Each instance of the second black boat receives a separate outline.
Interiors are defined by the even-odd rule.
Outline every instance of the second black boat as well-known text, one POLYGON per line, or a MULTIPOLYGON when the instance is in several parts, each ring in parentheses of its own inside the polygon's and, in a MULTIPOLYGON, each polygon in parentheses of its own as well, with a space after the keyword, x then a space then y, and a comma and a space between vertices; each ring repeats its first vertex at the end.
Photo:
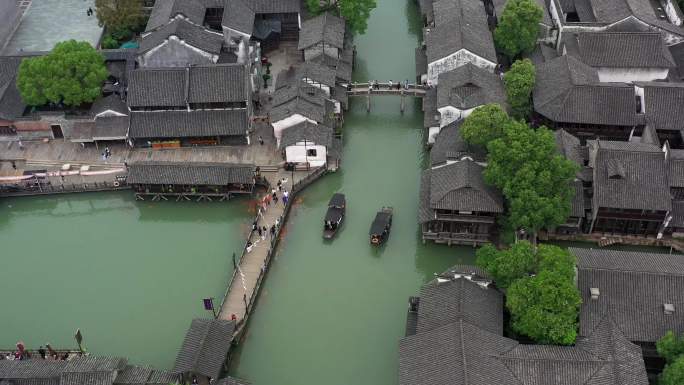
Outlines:
POLYGON ((324 220, 323 239, 332 239, 334 237, 341 226, 345 215, 346 207, 346 199, 344 194, 337 193, 332 196, 329 202, 327 211, 324 220))

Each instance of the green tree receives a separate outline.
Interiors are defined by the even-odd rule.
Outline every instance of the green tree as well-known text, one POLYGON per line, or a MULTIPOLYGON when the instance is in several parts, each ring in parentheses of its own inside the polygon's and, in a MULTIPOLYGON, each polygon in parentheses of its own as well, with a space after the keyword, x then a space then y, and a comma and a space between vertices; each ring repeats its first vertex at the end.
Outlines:
POLYGON ((478 107, 464 120, 460 128, 460 132, 464 140, 474 145, 486 146, 489 142, 502 136, 504 127, 510 120, 507 114, 499 104, 492 103, 478 107))
POLYGON ((366 32, 368 19, 372 10, 376 8, 376 0, 306 0, 307 7, 310 12, 315 14, 336 8, 340 16, 344 18, 353 33, 362 34, 366 32))
POLYGON ((515 61, 508 72, 504 74, 504 83, 508 101, 511 107, 513 117, 517 119, 524 119, 528 117, 531 111, 531 95, 535 85, 535 77, 536 77, 534 64, 528 59, 524 59, 515 61))
POLYGON ((542 20, 543 10, 536 4, 534 0, 509 0, 506 4, 494 33, 494 39, 498 48, 511 59, 515 58, 522 53, 527 53, 532 51, 535 46, 539 30, 539 24, 542 20))
POLYGON ((507 289, 515 281, 543 271, 550 271, 572 283, 574 277, 575 257, 566 250, 552 245, 540 245, 535 249, 529 241, 521 241, 513 244, 510 248, 499 250, 491 245, 485 245, 477 251, 476 265, 484 269, 495 281, 500 288, 507 289))
POLYGON ((657 351, 659 355, 665 359, 668 363, 672 363, 680 356, 684 355, 684 334, 679 337, 672 331, 668 331, 664 336, 657 341, 656 346, 657 351))
POLYGON ((71 40, 56 44, 53 50, 47 55, 23 60, 19 68, 17 83, 22 99, 28 105, 37 106, 49 103, 62 103, 68 106, 74 106, 93 101, 101 95, 101 87, 108 75, 103 56, 99 53, 88 43, 71 40))
POLYGON ((95 12, 100 26, 106 26, 110 32, 118 31, 133 30, 138 29, 144 20, 143 11, 143 0, 95 0, 95 12))
POLYGON ((581 301, 579 293, 573 282, 568 280, 560 274, 550 271, 543 271, 535 276, 519 279, 512 283, 507 292, 506 305, 511 313, 511 326, 514 331, 527 336, 539 343, 548 344, 570 345, 575 342, 577 334, 577 315, 581 301))
POLYGON ((576 173, 576 165, 558 154, 553 133, 544 127, 534 130, 523 122, 511 120, 504 127, 502 136, 488 143, 488 163, 484 173, 486 182, 501 189, 509 207, 505 223, 512 228, 525 230, 532 235, 533 244, 536 244, 536 234, 541 229, 554 227, 565 222, 569 214, 574 191, 571 185, 576 173))
POLYGON ((519 279, 528 276, 535 271, 536 264, 534 250, 529 242, 524 241, 513 244, 510 249, 497 250, 493 245, 486 245, 479 249, 476 254, 477 255, 476 264, 485 270, 494 280, 499 288, 506 289, 514 282, 519 279))
POLYGON ((680 385, 684 384, 684 355, 680 355, 675 361, 666 365, 663 371, 660 376, 659 381, 659 385, 680 385))

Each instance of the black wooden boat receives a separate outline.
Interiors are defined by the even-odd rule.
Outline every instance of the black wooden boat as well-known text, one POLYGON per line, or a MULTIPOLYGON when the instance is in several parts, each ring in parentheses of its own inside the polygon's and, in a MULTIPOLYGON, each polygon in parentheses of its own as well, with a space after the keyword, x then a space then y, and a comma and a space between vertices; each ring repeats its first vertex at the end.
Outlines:
POLYGON ((346 205, 346 199, 344 194, 337 193, 332 196, 329 202, 327 211, 324 220, 323 238, 327 239, 331 239, 334 237, 341 226, 345 215, 346 205))
POLYGON ((393 209, 392 207, 383 207, 382 210, 377 213, 375 218, 371 225, 370 232, 369 231, 370 239, 370 243, 377 246, 383 244, 387 239, 389 235, 392 223, 393 209))

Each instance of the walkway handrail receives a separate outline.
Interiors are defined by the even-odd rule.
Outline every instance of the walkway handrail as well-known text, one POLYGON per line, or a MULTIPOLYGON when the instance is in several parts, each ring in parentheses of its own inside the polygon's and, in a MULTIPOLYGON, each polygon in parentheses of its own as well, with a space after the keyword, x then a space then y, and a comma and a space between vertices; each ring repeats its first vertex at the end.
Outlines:
POLYGON ((406 91, 415 90, 426 90, 429 88, 426 86, 421 84, 409 83, 409 88, 407 89, 404 83, 394 83, 390 84, 389 82, 381 82, 375 83, 363 82, 359 83, 353 82, 355 83, 351 83, 351 88, 368 88, 371 84, 378 87, 388 89, 395 89, 400 90, 402 89, 406 91), (401 88, 397 88, 397 84, 399 84, 401 88))

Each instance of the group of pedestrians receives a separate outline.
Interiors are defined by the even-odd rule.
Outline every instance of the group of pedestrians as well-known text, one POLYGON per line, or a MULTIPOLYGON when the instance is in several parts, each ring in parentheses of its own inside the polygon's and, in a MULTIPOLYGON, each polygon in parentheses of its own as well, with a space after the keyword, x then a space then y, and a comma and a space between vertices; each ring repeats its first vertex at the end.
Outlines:
POLYGON ((107 145, 104 150, 102 154, 102 159, 103 161, 107 161, 112 154, 111 151, 107 145))
POLYGON ((271 238, 275 237, 277 231, 280 226, 280 217, 276 218, 275 222, 271 225, 260 223, 259 216, 263 222, 264 217, 263 215, 273 203, 274 206, 279 204, 280 200, 285 207, 289 200, 289 193, 284 186, 288 179, 282 179, 277 182, 277 186, 265 195, 261 200, 258 209, 258 214, 257 218, 252 225, 252 230, 253 234, 258 234, 258 238, 252 243, 251 238, 247 243, 247 252, 250 252, 255 244, 266 239, 266 238, 270 233, 271 238))
MULTIPOLYGON (((402 90, 402 86, 405 90, 410 90, 410 84, 407 78, 403 83, 399 81, 395 83, 393 80, 389 80, 386 87, 390 90, 394 89, 398 90, 402 90)), ((369 80, 368 82, 369 92, 371 92, 374 90, 380 90, 380 83, 376 80, 369 80)))

